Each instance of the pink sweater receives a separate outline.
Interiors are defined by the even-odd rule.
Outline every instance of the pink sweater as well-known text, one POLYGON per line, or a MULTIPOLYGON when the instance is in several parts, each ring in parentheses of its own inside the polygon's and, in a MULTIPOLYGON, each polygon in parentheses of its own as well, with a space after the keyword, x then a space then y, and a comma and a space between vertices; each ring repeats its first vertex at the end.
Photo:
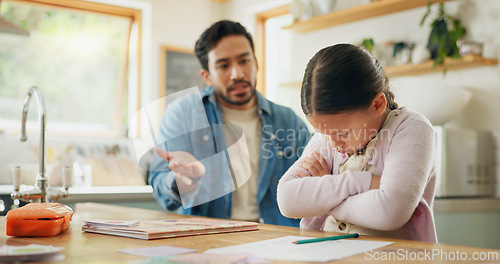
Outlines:
POLYGON ((423 116, 403 107, 393 123, 384 131, 368 162, 375 168, 376 175, 381 176, 380 189, 370 190, 371 173, 367 171, 347 171, 339 175, 339 166, 348 158, 330 147, 324 135, 316 133, 305 149, 301 158, 311 156, 312 151, 318 151, 326 160, 333 174, 320 177, 310 177, 300 178, 293 173, 298 169, 302 169, 298 165, 300 159, 287 171, 278 184, 277 199, 280 210, 285 217, 302 218, 300 228, 321 230, 328 215, 345 222, 375 230, 388 231, 402 229, 405 236, 399 238, 432 242, 437 242, 432 210, 436 175, 435 168, 436 145, 434 131, 429 121, 423 116), (417 207, 420 214, 409 220, 417 207))

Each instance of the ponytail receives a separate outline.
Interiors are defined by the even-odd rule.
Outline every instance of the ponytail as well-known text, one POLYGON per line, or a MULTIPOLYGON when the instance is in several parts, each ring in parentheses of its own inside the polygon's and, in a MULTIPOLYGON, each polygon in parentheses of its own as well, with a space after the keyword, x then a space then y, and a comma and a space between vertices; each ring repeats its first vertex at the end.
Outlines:
POLYGON ((384 84, 384 90, 383 92, 386 98, 387 104, 387 108, 391 109, 389 110, 394 110, 398 108, 399 106, 395 101, 395 96, 393 92, 389 90, 389 79, 388 77, 384 72, 382 68, 381 70, 385 77, 384 84))
POLYGON ((391 109, 389 110, 394 110, 398 108, 399 107, 397 103, 394 100, 395 96, 394 93, 388 90, 384 92, 385 98, 386 96, 387 104, 387 108, 391 109))

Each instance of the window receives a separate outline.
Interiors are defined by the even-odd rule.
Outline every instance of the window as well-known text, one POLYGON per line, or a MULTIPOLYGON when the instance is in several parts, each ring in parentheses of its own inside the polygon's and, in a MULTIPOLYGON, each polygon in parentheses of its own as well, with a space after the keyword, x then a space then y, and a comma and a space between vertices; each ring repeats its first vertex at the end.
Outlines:
POLYGON ((295 43, 291 32, 286 30, 282 30, 283 27, 292 23, 293 18, 290 12, 290 5, 286 4, 257 14, 257 19, 255 39, 256 55, 260 65, 258 79, 259 80, 258 89, 263 93, 265 93, 266 97, 276 103, 289 107, 308 124, 310 130, 313 131, 312 127, 310 126, 305 117, 300 106, 300 89, 290 88, 288 83, 292 82, 291 69, 297 65, 289 63, 289 54, 293 53, 291 49, 295 43))
MULTIPOLYGON (((38 86, 43 92, 47 115, 47 128, 51 134, 60 132, 73 135, 126 135, 129 100, 128 92, 130 79, 136 80, 140 77, 130 75, 129 67, 139 68, 135 65, 130 65, 129 61, 137 60, 139 43, 138 32, 140 28, 140 10, 131 9, 84 1, 42 0, 16 1, 3 0, 1 4, 1 16, 6 20, 29 31, 30 37, 13 37, 0 34, 0 130, 15 130, 20 128, 21 109, 25 94, 31 86, 38 86)), ((36 121, 37 114, 34 106, 30 106, 29 120, 36 121)), ((38 121, 31 125, 36 129, 38 121)), ((134 101, 130 107, 137 106, 134 101)))

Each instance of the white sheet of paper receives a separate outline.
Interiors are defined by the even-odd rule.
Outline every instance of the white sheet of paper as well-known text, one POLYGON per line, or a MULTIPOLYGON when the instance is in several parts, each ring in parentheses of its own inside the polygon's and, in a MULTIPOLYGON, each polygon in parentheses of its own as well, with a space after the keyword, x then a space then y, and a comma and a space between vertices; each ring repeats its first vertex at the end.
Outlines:
POLYGON ((233 254, 247 252, 266 259, 293 261, 316 262, 323 262, 340 259, 372 250, 392 244, 394 242, 365 241, 363 240, 345 239, 332 241, 327 241, 304 244, 293 244, 294 241, 305 239, 309 239, 310 237, 287 236, 279 238, 239 245, 206 250, 205 253, 218 254, 233 254))

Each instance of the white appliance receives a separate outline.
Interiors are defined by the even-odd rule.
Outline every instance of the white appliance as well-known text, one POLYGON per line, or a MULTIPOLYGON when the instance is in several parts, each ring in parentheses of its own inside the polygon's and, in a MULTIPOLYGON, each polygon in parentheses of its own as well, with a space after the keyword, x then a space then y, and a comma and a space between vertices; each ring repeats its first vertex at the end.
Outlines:
POLYGON ((490 131, 456 128, 449 128, 441 126, 436 126, 437 142, 438 149, 437 154, 437 180, 435 197, 486 197, 495 195, 495 180, 496 176, 495 167, 495 149, 493 135, 490 131))

